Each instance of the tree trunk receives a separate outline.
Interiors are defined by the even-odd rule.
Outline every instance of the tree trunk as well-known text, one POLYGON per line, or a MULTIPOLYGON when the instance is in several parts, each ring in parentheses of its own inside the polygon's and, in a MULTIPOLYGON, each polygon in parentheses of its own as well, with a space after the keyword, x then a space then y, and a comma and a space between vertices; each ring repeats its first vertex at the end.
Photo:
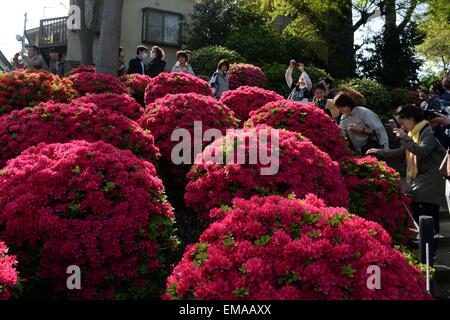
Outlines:
POLYGON ((329 55, 328 62, 328 69, 333 76, 341 79, 353 77, 355 75, 356 65, 354 46, 354 36, 352 16, 352 4, 351 0, 341 0, 335 2, 340 8, 340 12, 331 11, 329 14, 325 38, 328 44, 329 55))
POLYGON ((123 0, 110 0, 105 2, 102 21, 99 45, 98 50, 96 68, 96 72, 117 76, 119 61, 118 50, 120 46, 121 28, 122 13, 123 5, 123 0))
POLYGON ((79 30, 79 37, 81 52, 81 65, 93 65, 94 63, 93 52, 94 42, 97 32, 98 21, 100 14, 100 0, 75 0, 74 3, 80 7, 81 15, 81 30, 79 30))

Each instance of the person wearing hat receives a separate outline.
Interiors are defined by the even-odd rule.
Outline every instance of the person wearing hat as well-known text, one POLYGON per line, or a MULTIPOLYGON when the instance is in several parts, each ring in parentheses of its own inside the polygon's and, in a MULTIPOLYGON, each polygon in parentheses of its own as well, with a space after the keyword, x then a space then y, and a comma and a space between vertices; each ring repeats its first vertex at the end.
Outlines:
POLYGON ((49 56, 50 58, 49 71, 54 74, 57 75, 62 78, 63 77, 70 71, 70 66, 68 62, 63 58, 63 54, 56 48, 51 48, 50 51, 49 56))

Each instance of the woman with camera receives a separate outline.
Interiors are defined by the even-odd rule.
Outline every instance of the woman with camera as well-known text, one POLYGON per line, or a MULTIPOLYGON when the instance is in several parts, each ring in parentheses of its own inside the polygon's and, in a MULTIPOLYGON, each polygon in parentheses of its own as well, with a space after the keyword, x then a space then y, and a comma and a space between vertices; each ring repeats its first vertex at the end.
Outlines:
POLYGON ((285 76, 286 82, 288 86, 291 90, 291 93, 287 100, 292 100, 298 102, 308 102, 310 97, 310 93, 312 89, 312 82, 309 76, 305 71, 304 64, 298 63, 294 60, 291 60, 289 67, 286 71, 285 76), (292 76, 293 72, 296 68, 302 73, 297 83, 294 83, 292 76))
POLYGON ((340 120, 340 126, 347 135, 353 146, 359 154, 365 154, 369 149, 374 148, 385 149, 389 148, 389 142, 387 133, 382 123, 376 114, 372 111, 366 108, 356 105, 352 97, 342 91, 333 99, 333 104, 339 111, 342 116, 340 120))
POLYGON ((426 119, 422 109, 413 105, 408 105, 400 108, 397 114, 397 121, 401 126, 401 128, 394 129, 394 133, 401 143, 401 147, 397 149, 389 150, 372 149, 368 150, 367 155, 373 155, 383 160, 406 157, 407 171, 407 195, 413 200, 412 207, 414 219, 418 222, 420 216, 425 215, 434 217, 435 233, 437 236, 439 232, 439 209, 446 206, 445 193, 445 183, 439 169, 445 155, 445 150, 435 137, 432 129, 429 123, 426 119))

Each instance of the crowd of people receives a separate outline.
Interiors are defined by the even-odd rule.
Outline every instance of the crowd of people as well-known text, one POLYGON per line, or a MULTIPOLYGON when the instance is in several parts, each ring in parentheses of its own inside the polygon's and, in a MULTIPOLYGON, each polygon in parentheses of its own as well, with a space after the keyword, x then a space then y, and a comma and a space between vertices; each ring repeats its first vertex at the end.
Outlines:
MULTIPOLYGON (((428 91, 419 91, 420 104, 399 107, 390 123, 399 147, 391 150, 387 131, 379 116, 368 108, 356 104, 353 98, 347 92, 334 92, 332 78, 323 78, 315 85, 305 70, 305 64, 291 60, 285 74, 286 83, 291 92, 288 99, 299 103, 310 102, 323 110, 341 127, 354 151, 362 156, 371 155, 383 160, 403 158, 406 165, 406 192, 412 200, 413 215, 416 222, 421 215, 433 216, 435 223, 436 239, 439 233, 439 212, 441 207, 450 207, 450 134, 450 113, 447 109, 450 105, 450 72, 441 83, 434 86, 428 91), (293 82, 293 74, 296 69, 301 73, 297 82, 293 82)), ((156 45, 150 49, 141 45, 136 48, 136 57, 130 60, 127 68, 125 60, 125 49, 119 48, 119 60, 118 75, 139 74, 154 77, 166 71, 165 51, 156 45)), ((69 65, 57 49, 50 49, 50 65, 46 63, 35 46, 30 46, 27 55, 18 52, 12 61, 18 68, 20 55, 26 67, 47 70, 62 77, 69 72, 69 65)), ((209 82, 215 97, 219 100, 223 93, 229 90, 229 74, 230 64, 228 60, 224 59, 219 62, 209 82)), ((176 52, 176 63, 170 71, 186 73, 195 76, 191 62, 193 52, 186 50, 176 52)))

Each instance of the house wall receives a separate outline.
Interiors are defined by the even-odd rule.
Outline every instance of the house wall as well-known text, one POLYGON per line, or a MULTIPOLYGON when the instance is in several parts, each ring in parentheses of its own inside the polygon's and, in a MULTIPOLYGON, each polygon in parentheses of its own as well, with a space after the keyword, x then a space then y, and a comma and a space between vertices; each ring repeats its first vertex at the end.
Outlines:
MULTIPOLYGON (((128 65, 129 60, 135 57, 137 46, 142 44, 143 13, 142 9, 147 8, 151 8, 176 13, 183 15, 184 22, 189 23, 191 15, 193 11, 193 0, 125 0, 122 17, 121 47, 124 47, 126 54, 126 60, 128 65)), ((81 57, 81 53, 78 32, 68 31, 68 47, 67 60, 80 61, 81 57)), ((166 54, 167 69, 170 70, 176 61, 176 51, 182 49, 178 47, 160 45, 165 50, 166 54)), ((98 44, 98 37, 94 43, 94 62, 95 60, 98 44)), ((150 48, 155 44, 149 43, 143 43, 150 48)), ((183 27, 183 36, 186 35, 186 31, 183 27)))

